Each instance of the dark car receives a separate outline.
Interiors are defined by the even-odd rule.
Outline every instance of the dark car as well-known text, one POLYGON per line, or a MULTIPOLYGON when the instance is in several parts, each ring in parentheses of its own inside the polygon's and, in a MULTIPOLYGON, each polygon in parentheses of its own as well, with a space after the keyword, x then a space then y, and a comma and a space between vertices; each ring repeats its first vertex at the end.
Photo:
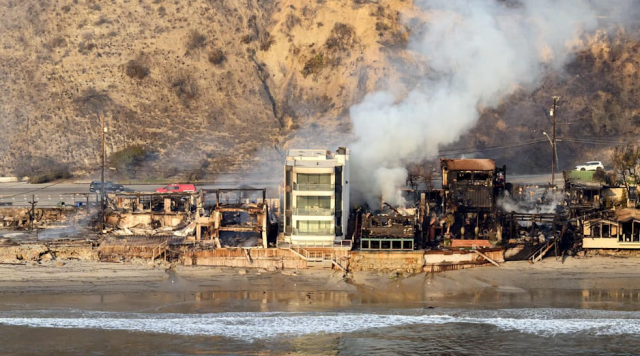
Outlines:
MULTIPOLYGON (((124 187, 123 185, 115 184, 109 181, 108 181, 104 183, 104 191, 107 192, 113 192, 124 191, 124 187)), ((101 189, 101 182, 99 181, 92 181, 90 185, 90 192, 99 192, 101 189)))

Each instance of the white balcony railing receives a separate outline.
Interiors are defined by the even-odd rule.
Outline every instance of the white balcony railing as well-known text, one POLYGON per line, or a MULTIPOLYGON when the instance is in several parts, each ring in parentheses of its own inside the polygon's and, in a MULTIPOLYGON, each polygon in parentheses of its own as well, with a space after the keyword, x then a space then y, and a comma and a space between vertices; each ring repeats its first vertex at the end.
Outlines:
POLYGON ((294 227, 293 231, 293 235, 304 236, 330 236, 335 235, 335 230, 334 228, 326 229, 317 229, 312 231, 308 230, 302 230, 295 228, 294 227))
POLYGON ((306 216, 332 216, 334 213, 334 209, 318 208, 297 208, 293 209, 293 215, 306 216))
POLYGON ((333 184, 318 184, 298 183, 294 183, 293 189, 296 191, 334 191, 335 187, 333 184))

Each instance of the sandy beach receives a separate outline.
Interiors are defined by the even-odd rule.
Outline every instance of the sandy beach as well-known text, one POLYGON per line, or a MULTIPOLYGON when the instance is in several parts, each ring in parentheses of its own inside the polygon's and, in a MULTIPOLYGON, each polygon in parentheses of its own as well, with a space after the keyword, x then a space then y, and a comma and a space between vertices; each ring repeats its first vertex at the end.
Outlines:
POLYGON ((498 268, 491 266, 432 274, 424 273, 409 276, 384 273, 360 272, 346 274, 333 270, 287 270, 271 272, 259 269, 245 269, 173 266, 168 264, 106 263, 82 261, 50 261, 20 265, 0 264, 0 309, 54 307, 96 310, 136 310, 147 308, 185 312, 234 310, 240 303, 245 310, 272 311, 320 310, 387 307, 411 308, 450 307, 516 308, 521 307, 568 307, 606 309, 636 309, 640 302, 640 282, 636 271, 640 263, 640 258, 584 257, 567 259, 563 262, 550 257, 539 263, 509 262, 498 268))

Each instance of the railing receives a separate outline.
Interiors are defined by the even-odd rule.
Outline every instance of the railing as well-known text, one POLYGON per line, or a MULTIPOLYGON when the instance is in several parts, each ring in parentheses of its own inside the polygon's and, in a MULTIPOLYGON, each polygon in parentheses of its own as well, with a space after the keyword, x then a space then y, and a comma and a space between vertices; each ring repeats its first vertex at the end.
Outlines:
POLYGON ((168 244, 168 240, 165 240, 157 246, 152 250, 152 254, 151 261, 154 261, 156 258, 157 257, 161 256, 164 251, 165 253, 165 258, 166 256, 166 251, 168 244), (157 249, 157 254, 156 252, 157 249))
POLYGON ((332 229, 320 229, 313 231, 302 231, 294 227, 293 231, 293 235, 304 236, 328 236, 335 235, 335 229, 331 228, 332 229))
POLYGON ((334 191, 335 187, 335 185, 331 184, 322 184, 294 183, 293 189, 296 191, 334 191))
POLYGON ((297 209, 293 209, 293 215, 308 216, 330 216, 334 214, 334 209, 318 208, 305 208, 307 209, 299 208, 295 208, 297 209))
POLYGON ((309 251, 301 246, 295 245, 297 246, 291 246, 289 249, 301 258, 307 261, 308 267, 313 267, 320 266, 324 268, 331 268, 333 265, 345 272, 348 270, 340 264, 334 252, 329 253, 322 251, 309 251))
POLYGON ((353 240, 337 240, 335 241, 334 242, 334 246, 345 247, 352 248, 353 244, 353 240))
POLYGON ((541 260, 551 248, 555 246, 559 238, 560 237, 556 237, 548 241, 530 255, 527 259, 531 263, 535 263, 541 260))

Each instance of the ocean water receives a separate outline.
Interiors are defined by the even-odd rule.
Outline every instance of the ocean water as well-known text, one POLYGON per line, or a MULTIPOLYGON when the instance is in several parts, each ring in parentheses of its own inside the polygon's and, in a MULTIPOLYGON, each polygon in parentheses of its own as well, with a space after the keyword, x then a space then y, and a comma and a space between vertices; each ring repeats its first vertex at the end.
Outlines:
POLYGON ((0 312, 0 354, 9 355, 333 355, 640 355, 640 311, 627 311, 556 308, 474 309, 421 308, 417 309, 386 309, 296 312, 163 313, 151 312, 97 311, 58 308, 41 310, 9 310, 0 312))

